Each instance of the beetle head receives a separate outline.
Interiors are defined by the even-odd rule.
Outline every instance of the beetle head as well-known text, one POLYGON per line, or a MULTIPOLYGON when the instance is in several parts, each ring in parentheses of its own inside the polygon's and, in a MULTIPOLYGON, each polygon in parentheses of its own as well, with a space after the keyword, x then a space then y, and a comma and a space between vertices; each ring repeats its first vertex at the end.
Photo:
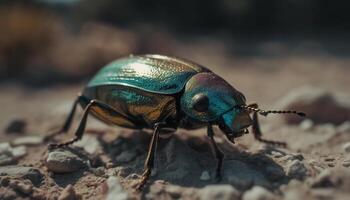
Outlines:
POLYGON ((186 84, 185 89, 180 101, 182 110, 188 117, 194 119, 194 121, 205 123, 217 124, 219 127, 225 134, 229 140, 233 142, 234 138, 241 136, 245 133, 248 133, 247 128, 254 123, 249 115, 252 111, 265 116, 270 113, 281 114, 296 114, 301 116, 305 116, 305 114, 297 111, 266 111, 250 106, 246 106, 246 100, 243 94, 234 88, 224 80, 218 76, 210 72, 205 72, 197 74, 190 78, 186 84))
POLYGON ((252 121, 247 110, 243 109, 238 106, 245 105, 246 100, 243 94, 234 88, 224 80, 215 74, 207 72, 197 74, 190 79, 186 84, 184 93, 181 98, 181 108, 188 116, 198 121, 218 124, 221 130, 229 137, 238 137, 248 130, 246 128, 252 124, 252 121))

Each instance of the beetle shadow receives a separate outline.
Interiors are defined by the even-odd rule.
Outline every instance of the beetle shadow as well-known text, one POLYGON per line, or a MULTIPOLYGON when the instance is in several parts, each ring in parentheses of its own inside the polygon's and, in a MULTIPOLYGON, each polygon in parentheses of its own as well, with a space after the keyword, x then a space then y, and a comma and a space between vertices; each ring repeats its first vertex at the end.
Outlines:
MULTIPOLYGON (((282 184, 288 183, 289 179, 286 175, 282 166, 273 160, 268 151, 263 151, 255 153, 246 152, 235 146, 226 140, 221 140, 218 144, 220 149, 224 151, 225 156, 221 173, 222 177, 221 181, 216 181, 215 177, 216 159, 212 153, 207 136, 192 135, 184 131, 180 131, 166 139, 160 139, 158 143, 156 156, 149 185, 152 185, 155 181, 160 180, 176 185, 187 187, 201 188, 207 185, 218 184, 230 184, 241 190, 245 190, 255 185, 259 185, 271 189, 277 188, 282 184)), ((115 166, 118 166, 120 170, 118 174, 128 181, 139 177, 134 174, 142 174, 144 164, 147 154, 149 143, 151 139, 151 134, 144 131, 135 131, 125 136, 121 136, 109 143, 103 145, 106 152, 115 166)))

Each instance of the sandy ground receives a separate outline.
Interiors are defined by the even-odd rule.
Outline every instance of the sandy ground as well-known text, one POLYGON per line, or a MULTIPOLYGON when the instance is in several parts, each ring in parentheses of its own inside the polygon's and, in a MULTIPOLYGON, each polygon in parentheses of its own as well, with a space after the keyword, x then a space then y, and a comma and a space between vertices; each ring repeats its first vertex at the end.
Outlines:
MULTIPOLYGON (((220 147, 226 154, 223 171, 224 179, 218 184, 213 179, 215 160, 210 153, 204 129, 193 131, 180 130, 171 138, 161 140, 158 149, 159 156, 156 162, 156 169, 145 189, 140 192, 134 190, 134 185, 142 171, 142 164, 146 154, 150 134, 114 127, 109 127, 90 118, 88 123, 86 136, 99 143, 99 151, 88 155, 86 159, 101 162, 87 169, 82 169, 75 172, 58 174, 49 171, 44 163, 47 155, 47 144, 43 143, 26 147, 26 154, 17 161, 17 166, 31 166, 39 169, 44 178, 40 184, 34 187, 32 192, 19 192, 10 184, 0 190, 0 196, 11 193, 18 199, 64 199, 63 193, 71 194, 70 189, 75 191, 76 197, 84 199, 101 199, 108 198, 114 185, 122 185, 117 199, 129 198, 134 199, 211 199, 210 194, 220 193, 212 198, 223 199, 260 199, 265 195, 269 199, 346 199, 350 194, 349 190, 350 174, 349 169, 343 165, 349 159, 349 154, 345 152, 342 146, 350 140, 350 130, 339 131, 339 126, 331 124, 322 124, 304 128, 298 125, 287 125, 280 116, 261 120, 265 138, 286 141, 289 145, 287 149, 270 147, 261 144, 248 135, 238 139, 236 144, 230 144, 215 128, 220 147), (219 186, 223 184, 232 185, 235 192, 214 188, 208 189, 208 185, 219 186), (257 184, 268 190, 259 193, 252 189, 257 184), (320 174, 327 174, 325 182, 320 181, 320 174), (292 172, 290 166, 296 163, 298 169, 292 172), (115 183, 112 178, 114 174, 118 178, 115 183), (66 187, 71 184, 74 189, 66 187), (249 190, 254 196, 249 196, 249 190), (208 173, 210 178, 205 178, 208 173)), ((280 57, 231 57, 220 51, 213 52, 204 45, 184 51, 179 51, 177 55, 189 58, 207 66, 246 95, 248 102, 258 102, 262 108, 273 108, 281 98, 292 90, 304 86, 314 86, 350 95, 348 88, 350 84, 348 64, 350 60, 325 54, 306 56, 295 55, 280 57)), ((10 83, 0 86, 0 105, 2 105, 0 116, 0 142, 9 142, 23 136, 44 135, 61 126, 76 95, 85 84, 53 86, 43 89, 36 89, 10 83), (5 133, 5 130, 12 121, 18 119, 26 122, 24 133, 5 133)), ((71 137, 75 129, 79 116, 69 134, 56 138, 60 141, 71 137)), ((24 180, 17 178, 19 182, 24 180)))

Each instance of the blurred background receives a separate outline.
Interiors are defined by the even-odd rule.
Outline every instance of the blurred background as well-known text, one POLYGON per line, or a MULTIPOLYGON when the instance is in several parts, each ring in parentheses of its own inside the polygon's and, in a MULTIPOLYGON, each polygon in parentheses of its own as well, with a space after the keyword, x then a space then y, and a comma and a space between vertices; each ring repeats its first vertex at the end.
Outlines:
MULTIPOLYGON (((347 57, 350 51, 349 43, 350 19, 347 4, 340 1, 335 2, 327 0, 288 0, 282 2, 278 0, 220 0, 216 1, 202 0, 184 0, 170 1, 152 0, 146 1, 121 0, 0 0, 0 74, 1 82, 14 81, 39 86, 45 86, 58 83, 68 83, 77 82, 88 78, 104 65, 112 60, 129 54, 160 53, 184 57, 205 64, 219 64, 209 68, 222 67, 258 67, 254 65, 244 65, 232 63, 226 60, 234 58, 241 59, 261 57, 278 58, 285 56, 324 56, 347 57), (221 60, 221 64, 209 59, 221 60)), ((265 70, 273 66, 262 66, 265 70)), ((320 67, 331 67, 324 64, 320 67)))
POLYGON ((156 53, 184 57, 206 66, 221 76, 246 95, 249 102, 258 102, 263 105, 270 106, 293 89, 305 86, 314 86, 331 91, 349 93, 348 87, 350 83, 349 77, 350 29, 350 18, 347 1, 311 0, 307 1, 299 0, 219 0, 215 1, 203 0, 184 0, 170 1, 152 0, 146 1, 122 0, 0 0, 0 103, 4 106, 0 121, 16 116, 32 116, 30 109, 38 108, 37 104, 41 102, 40 108, 44 111, 61 103, 66 98, 69 103, 96 71, 113 60, 131 54, 156 53))

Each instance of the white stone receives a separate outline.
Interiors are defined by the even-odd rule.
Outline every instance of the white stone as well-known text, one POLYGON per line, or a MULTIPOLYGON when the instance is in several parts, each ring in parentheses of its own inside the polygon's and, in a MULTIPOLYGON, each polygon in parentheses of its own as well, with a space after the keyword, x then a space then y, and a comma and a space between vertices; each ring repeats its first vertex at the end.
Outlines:
POLYGON ((91 154, 97 153, 101 148, 101 146, 99 142, 95 136, 92 136, 88 134, 87 134, 83 136, 81 140, 75 143, 74 142, 74 146, 77 146, 82 148, 87 152, 91 154))
POLYGON ((276 199, 276 198, 271 192, 264 188, 260 186, 254 186, 253 188, 245 192, 242 197, 242 200, 269 200, 276 199))
POLYGON ((114 176, 110 176, 107 180, 106 183, 108 187, 108 192, 106 198, 106 200, 127 200, 128 198, 128 193, 124 191, 124 190, 122 187, 118 178, 114 176))
POLYGON ((203 171, 200 177, 200 180, 205 181, 207 181, 211 179, 210 175, 208 171, 203 171))
POLYGON ((240 195, 239 191, 230 185, 209 185, 198 191, 199 199, 202 200, 238 200, 240 196, 240 195))
POLYGON ((300 123, 299 128, 304 131, 308 131, 308 130, 312 129, 312 128, 314 125, 313 121, 309 119, 306 119, 304 120, 300 123))

